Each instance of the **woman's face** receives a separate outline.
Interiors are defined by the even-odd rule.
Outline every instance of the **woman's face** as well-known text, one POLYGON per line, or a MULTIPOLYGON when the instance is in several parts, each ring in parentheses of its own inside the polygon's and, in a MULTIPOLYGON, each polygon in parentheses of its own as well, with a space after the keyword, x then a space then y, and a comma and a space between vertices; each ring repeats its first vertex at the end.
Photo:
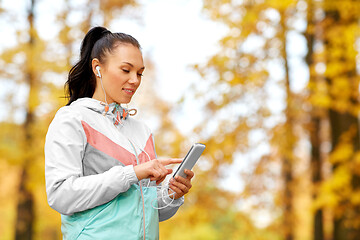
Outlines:
MULTIPOLYGON (((102 77, 103 85, 106 95, 107 104, 114 102, 121 103, 129 103, 140 84, 143 72, 145 68, 144 65, 141 51, 136 47, 130 44, 119 44, 112 53, 108 53, 106 57, 105 64, 97 63, 101 67, 100 72, 102 77)), ((103 101, 105 100, 103 90, 101 86, 100 80, 97 76, 97 84, 93 98, 103 101)))

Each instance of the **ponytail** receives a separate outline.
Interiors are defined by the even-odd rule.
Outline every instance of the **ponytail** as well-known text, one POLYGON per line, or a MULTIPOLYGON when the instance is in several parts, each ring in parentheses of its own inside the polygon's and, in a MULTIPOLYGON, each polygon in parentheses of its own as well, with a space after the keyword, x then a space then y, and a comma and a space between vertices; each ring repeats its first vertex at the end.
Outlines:
POLYGON ((68 105, 79 98, 86 97, 92 97, 95 91, 96 85, 96 78, 92 70, 92 59, 97 58, 101 62, 105 62, 106 54, 111 53, 116 46, 116 42, 133 44, 131 45, 141 48, 137 40, 131 36, 123 33, 112 33, 104 27, 93 27, 85 36, 81 45, 80 56, 80 60, 73 66, 69 72, 68 79, 65 85, 66 96, 69 100, 67 104, 68 105))

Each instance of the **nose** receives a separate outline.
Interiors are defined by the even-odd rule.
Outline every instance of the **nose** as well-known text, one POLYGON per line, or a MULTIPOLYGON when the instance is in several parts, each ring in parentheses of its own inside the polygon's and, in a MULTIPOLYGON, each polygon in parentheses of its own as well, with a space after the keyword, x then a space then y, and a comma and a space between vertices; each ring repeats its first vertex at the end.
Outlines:
POLYGON ((139 85, 138 84, 140 83, 140 79, 137 73, 133 73, 135 74, 132 74, 128 82, 131 84, 139 85))

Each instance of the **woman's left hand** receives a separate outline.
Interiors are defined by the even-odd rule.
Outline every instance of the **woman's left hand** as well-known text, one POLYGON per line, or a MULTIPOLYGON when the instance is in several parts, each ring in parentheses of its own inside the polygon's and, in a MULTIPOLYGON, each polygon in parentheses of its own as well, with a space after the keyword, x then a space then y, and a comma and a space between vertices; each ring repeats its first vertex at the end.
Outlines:
POLYGON ((175 179, 173 178, 170 179, 170 182, 169 187, 170 187, 169 191, 169 195, 174 192, 175 192, 175 196, 174 199, 177 199, 183 196, 188 193, 191 187, 192 187, 191 180, 193 178, 194 174, 195 173, 190 170, 185 169, 185 173, 187 176, 187 178, 184 178, 180 176, 176 176, 175 179))

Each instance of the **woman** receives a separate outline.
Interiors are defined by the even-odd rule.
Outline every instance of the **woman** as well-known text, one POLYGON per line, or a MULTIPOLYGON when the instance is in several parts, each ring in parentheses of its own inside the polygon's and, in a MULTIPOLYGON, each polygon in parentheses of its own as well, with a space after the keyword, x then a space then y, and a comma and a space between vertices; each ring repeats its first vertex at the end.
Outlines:
POLYGON ((160 184, 172 170, 165 167, 182 161, 178 159, 160 160, 156 158, 153 137, 148 127, 143 123, 131 117, 137 112, 123 108, 120 104, 128 104, 140 84, 144 66, 139 43, 132 36, 122 33, 113 33, 102 27, 94 27, 86 35, 82 42, 80 60, 70 71, 66 85, 69 97, 68 105, 60 108, 49 127, 45 145, 45 166, 46 188, 49 205, 61 214, 63 239, 158 239, 158 223, 172 217, 183 203, 183 197, 191 187, 192 171, 187 171, 188 178, 171 179, 169 184, 161 188, 160 184))

